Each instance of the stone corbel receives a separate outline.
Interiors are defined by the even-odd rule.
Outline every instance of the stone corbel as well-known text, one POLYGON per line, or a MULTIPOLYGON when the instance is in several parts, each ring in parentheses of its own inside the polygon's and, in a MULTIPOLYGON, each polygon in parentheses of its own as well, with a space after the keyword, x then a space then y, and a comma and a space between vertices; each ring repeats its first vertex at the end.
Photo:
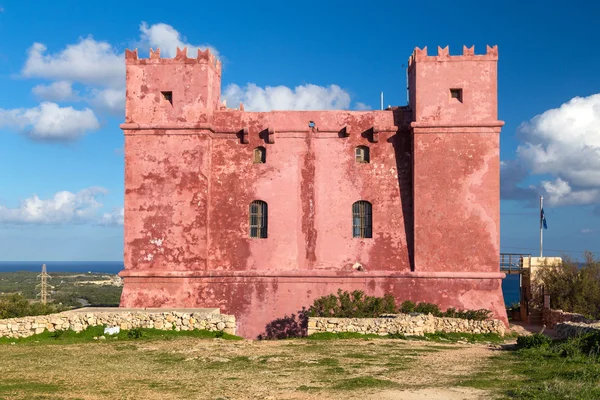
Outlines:
POLYGON ((249 131, 247 127, 246 127, 242 129, 237 133, 238 138, 240 139, 240 143, 243 144, 249 144, 249 131))
POLYGON ((263 130, 259 135, 265 142, 265 143, 272 144, 274 143, 274 128, 270 127, 268 128, 263 130))

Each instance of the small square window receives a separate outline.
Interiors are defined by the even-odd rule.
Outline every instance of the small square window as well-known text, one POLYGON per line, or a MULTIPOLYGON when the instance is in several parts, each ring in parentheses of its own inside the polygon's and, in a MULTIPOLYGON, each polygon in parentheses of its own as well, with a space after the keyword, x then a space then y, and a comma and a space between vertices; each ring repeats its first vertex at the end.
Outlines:
POLYGON ((451 100, 457 100, 462 103, 463 101, 463 93, 462 89, 456 88, 454 89, 450 89, 450 94, 451 100))
POLYGON ((173 99, 172 92, 170 91, 161 91, 161 93, 164 99, 170 103, 172 106, 173 102, 173 99))

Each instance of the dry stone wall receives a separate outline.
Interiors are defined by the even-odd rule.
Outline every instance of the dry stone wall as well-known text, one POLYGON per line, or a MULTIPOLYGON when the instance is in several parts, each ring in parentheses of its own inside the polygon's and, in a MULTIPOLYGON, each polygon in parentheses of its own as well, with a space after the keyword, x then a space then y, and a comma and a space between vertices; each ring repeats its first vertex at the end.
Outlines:
POLYGON ((450 333, 454 332, 479 334, 486 333, 495 333, 503 337, 507 328, 501 320, 489 320, 481 321, 453 318, 435 317, 431 314, 391 314, 375 318, 336 318, 310 317, 308 321, 308 334, 323 332, 339 333, 344 332, 355 332, 365 334, 377 334, 382 335, 400 333, 407 335, 421 336, 427 333, 443 332, 450 333))
POLYGON ((556 335, 558 339, 565 339, 582 335, 590 332, 596 333, 600 332, 600 321, 596 321, 591 323, 573 322, 565 322, 556 324, 555 328, 556 335))
POLYGON ((559 310, 543 309, 543 323, 549 328, 554 328, 557 324, 565 322, 576 322, 588 324, 596 321, 591 320, 580 314, 566 312, 559 310))
POLYGON ((118 327, 124 330, 135 328, 151 328, 177 331, 198 329, 198 330, 221 331, 231 334, 236 334, 236 325, 235 316, 215 313, 186 313, 170 311, 172 312, 67 312, 42 316, 35 316, 7 319, 0 319, 0 337, 19 338, 42 333, 47 330, 51 332, 59 330, 71 330, 79 332, 90 326, 118 327))

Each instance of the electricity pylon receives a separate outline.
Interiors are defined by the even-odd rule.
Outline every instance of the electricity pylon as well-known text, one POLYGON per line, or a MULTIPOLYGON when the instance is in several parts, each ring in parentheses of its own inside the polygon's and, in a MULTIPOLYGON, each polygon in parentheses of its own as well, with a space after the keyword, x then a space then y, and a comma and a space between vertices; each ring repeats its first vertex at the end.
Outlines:
POLYGON ((50 298, 50 294, 49 289, 53 289, 53 286, 49 285, 47 281, 52 277, 47 273, 45 264, 42 265, 42 270, 41 274, 36 277, 41 280, 40 284, 36 285, 36 288, 39 288, 39 292, 36 297, 39 297, 42 304, 46 305, 49 298, 50 298))

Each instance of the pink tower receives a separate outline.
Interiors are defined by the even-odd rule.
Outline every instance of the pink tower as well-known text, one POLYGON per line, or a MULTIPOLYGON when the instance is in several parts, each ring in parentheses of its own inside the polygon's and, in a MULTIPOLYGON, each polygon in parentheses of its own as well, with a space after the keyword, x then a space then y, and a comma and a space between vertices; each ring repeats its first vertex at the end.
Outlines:
POLYGON ((489 309, 506 323, 499 262, 499 133, 503 122, 497 120, 497 47, 488 47, 486 55, 475 55, 473 49, 464 48, 462 56, 450 56, 447 49, 438 49, 438 56, 428 56, 426 50, 416 49, 409 61, 409 106, 377 111, 291 111, 249 112, 225 107, 220 100, 221 63, 208 51, 198 53, 197 58, 187 58, 187 49, 178 49, 175 59, 160 58, 159 50, 150 52, 150 59, 138 59, 137 51, 126 51, 127 87, 126 122, 120 126, 125 132, 125 270, 119 274, 125 279, 121 307, 219 307, 222 312, 236 315, 239 334, 252 339, 264 331, 266 323, 309 306, 316 297, 344 290, 360 289, 371 295, 393 294, 397 300, 429 301, 444 308, 489 309))

